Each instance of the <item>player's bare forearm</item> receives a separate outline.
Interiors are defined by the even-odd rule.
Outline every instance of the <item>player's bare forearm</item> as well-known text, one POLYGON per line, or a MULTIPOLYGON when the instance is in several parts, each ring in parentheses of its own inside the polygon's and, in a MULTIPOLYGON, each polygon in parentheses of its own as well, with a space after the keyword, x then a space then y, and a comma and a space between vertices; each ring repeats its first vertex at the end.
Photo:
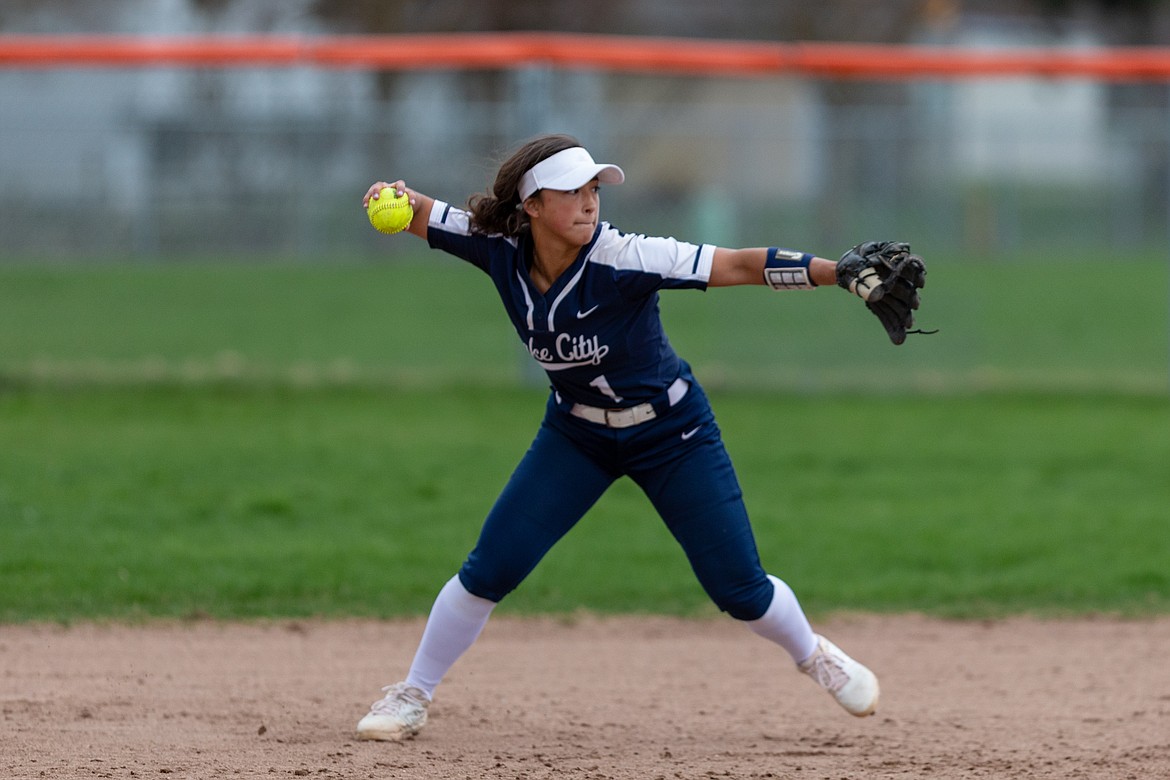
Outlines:
POLYGON ((406 231, 425 239, 427 235, 427 230, 434 199, 424 194, 418 192, 406 186, 404 181, 398 180, 391 183, 381 181, 373 183, 363 198, 362 203, 363 208, 367 207, 371 199, 376 199, 381 190, 388 187, 394 188, 399 194, 407 194, 414 213, 413 218, 406 231))
MULTIPOLYGON (((767 258, 768 248, 757 247, 738 249, 716 248, 714 255, 708 287, 717 287, 752 284, 765 285, 764 269, 767 258)), ((814 256, 809 263, 809 273, 812 281, 819 286, 833 286, 836 282, 836 262, 823 258, 814 256)))

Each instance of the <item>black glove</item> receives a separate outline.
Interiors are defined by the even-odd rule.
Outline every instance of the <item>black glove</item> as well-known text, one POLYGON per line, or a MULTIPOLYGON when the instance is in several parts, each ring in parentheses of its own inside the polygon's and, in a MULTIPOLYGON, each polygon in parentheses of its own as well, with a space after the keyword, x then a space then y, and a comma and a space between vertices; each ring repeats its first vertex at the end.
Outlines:
POLYGON ((839 286, 859 296, 880 321, 893 344, 899 345, 904 342, 908 333, 932 333, 937 331, 909 330, 914 324, 913 311, 919 308, 920 300, 918 292, 925 284, 926 268, 921 257, 910 253, 909 244, 901 242, 866 242, 847 251, 837 263, 837 282, 839 286))

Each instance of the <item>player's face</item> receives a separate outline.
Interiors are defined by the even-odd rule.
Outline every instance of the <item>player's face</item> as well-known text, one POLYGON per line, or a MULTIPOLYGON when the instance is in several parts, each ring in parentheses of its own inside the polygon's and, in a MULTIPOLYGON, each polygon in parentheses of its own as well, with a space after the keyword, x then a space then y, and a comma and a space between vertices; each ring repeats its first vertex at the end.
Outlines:
POLYGON ((599 181, 595 179, 581 188, 569 191, 542 190, 540 195, 541 203, 538 213, 534 217, 546 229, 568 243, 583 246, 591 240, 599 219, 599 181))

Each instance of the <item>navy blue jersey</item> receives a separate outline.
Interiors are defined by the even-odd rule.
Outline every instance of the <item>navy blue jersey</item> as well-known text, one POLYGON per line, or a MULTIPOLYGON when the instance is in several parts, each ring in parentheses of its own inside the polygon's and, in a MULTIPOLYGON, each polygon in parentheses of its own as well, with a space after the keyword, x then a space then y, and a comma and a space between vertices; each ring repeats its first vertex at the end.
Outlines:
POLYGON ((582 248, 576 259, 545 294, 540 293, 528 274, 532 251, 530 237, 472 234, 468 212, 435 200, 427 232, 430 245, 476 265, 491 277, 514 327, 527 350, 548 375, 554 390, 566 401, 602 407, 630 407, 660 396, 674 380, 688 371, 671 346, 660 322, 657 291, 661 289, 688 288, 707 289, 715 247, 625 233, 602 221, 589 244, 582 248))

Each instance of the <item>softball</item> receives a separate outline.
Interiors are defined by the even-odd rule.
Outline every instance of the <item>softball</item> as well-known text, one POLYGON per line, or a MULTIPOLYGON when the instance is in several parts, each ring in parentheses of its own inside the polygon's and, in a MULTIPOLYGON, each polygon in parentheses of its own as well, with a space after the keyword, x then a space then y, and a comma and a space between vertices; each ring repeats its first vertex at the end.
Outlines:
POLYGON ((406 228, 412 221, 414 214, 406 194, 399 196, 393 188, 382 188, 377 198, 371 198, 368 205, 368 213, 369 219, 374 228, 383 233, 392 234, 400 232, 406 228))

